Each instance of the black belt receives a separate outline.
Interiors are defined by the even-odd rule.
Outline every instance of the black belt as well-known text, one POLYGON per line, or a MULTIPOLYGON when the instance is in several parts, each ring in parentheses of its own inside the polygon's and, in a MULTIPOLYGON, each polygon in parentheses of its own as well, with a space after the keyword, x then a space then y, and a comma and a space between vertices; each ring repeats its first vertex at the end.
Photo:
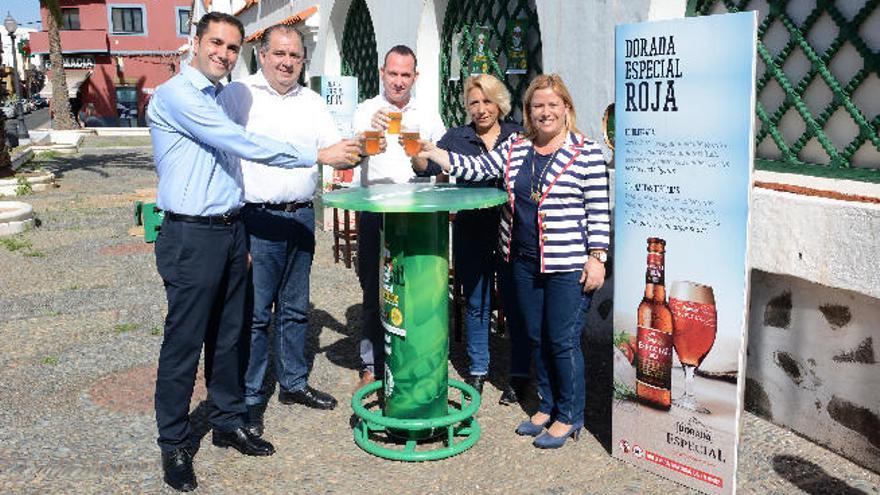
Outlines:
POLYGON ((166 212, 166 218, 175 221, 190 223, 196 223, 210 225, 230 225, 239 220, 239 210, 221 215, 211 216, 199 216, 187 215, 170 212, 166 212))
POLYGON ((313 208, 313 201, 307 201, 305 202, 270 203, 252 203, 254 207, 259 208, 277 211, 294 212, 302 208, 313 208))

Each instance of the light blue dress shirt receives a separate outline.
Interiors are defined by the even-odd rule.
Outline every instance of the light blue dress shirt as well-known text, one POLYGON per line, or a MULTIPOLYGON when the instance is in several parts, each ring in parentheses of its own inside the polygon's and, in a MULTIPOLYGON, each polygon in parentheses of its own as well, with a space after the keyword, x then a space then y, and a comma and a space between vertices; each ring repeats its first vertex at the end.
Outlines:
POLYGON ((219 89, 198 70, 188 65, 182 68, 181 73, 159 86, 150 101, 148 110, 154 154, 159 179, 157 206, 166 211, 188 215, 211 216, 238 210, 243 204, 243 181, 239 162, 226 154, 256 162, 285 168, 310 167, 317 161, 317 149, 298 149, 289 144, 252 133, 231 121, 215 101, 219 89))

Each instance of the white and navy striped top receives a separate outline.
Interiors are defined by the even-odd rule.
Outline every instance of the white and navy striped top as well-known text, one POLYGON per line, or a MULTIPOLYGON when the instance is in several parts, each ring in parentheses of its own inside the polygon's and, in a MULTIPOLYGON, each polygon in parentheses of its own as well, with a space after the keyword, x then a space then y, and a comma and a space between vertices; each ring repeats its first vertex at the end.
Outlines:
MULTIPOLYGON (((543 180, 542 188, 543 194, 538 204, 538 223, 541 273, 582 270, 588 259, 589 250, 607 250, 610 242, 610 218, 608 176, 606 165, 599 147, 579 134, 569 133, 566 141, 560 149, 543 180)), ((514 133, 508 140, 489 152, 478 156, 467 156, 449 152, 451 165, 450 174, 471 181, 503 177, 509 200, 504 206, 499 231, 499 246, 505 260, 509 261, 515 203, 514 182, 516 175, 524 167, 532 141, 514 133)))

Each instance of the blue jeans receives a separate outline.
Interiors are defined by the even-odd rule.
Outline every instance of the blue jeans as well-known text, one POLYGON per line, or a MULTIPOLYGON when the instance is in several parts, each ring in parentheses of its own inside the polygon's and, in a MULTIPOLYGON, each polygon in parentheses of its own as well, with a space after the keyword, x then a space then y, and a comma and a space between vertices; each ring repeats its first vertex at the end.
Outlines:
POLYGON ((497 242, 499 214, 497 208, 482 210, 458 212, 453 225, 453 245, 455 272, 466 302, 465 319, 465 329, 467 337, 467 351, 470 362, 469 374, 474 375, 487 375, 489 370, 489 330, 491 314, 491 293, 495 263, 493 253, 497 242))
POLYGON ((585 327, 592 294, 582 293, 582 286, 579 282, 581 271, 549 273, 542 274, 537 260, 517 257, 511 261, 512 289, 530 351, 536 362, 536 379, 540 398, 539 411, 552 416, 561 423, 572 424, 584 420, 585 392, 584 361, 581 345, 581 334, 585 327))
POLYGON ((512 263, 499 259, 498 269, 501 276, 501 288, 505 319, 505 324, 509 338, 509 354, 510 358, 508 374, 508 378, 529 378, 531 370, 532 353, 524 324, 524 308, 520 303, 517 297, 516 284, 513 276, 512 263))
POLYGON ((279 386, 288 392, 306 388, 309 369, 305 354, 308 325, 310 271, 315 249, 315 214, 313 208, 301 208, 293 212, 275 211, 247 205, 242 216, 247 230, 252 261, 252 285, 253 307, 250 334, 250 350, 245 376, 245 401, 247 405, 264 404, 268 399, 268 392, 263 385, 269 358, 269 324, 275 307, 275 368, 279 386))

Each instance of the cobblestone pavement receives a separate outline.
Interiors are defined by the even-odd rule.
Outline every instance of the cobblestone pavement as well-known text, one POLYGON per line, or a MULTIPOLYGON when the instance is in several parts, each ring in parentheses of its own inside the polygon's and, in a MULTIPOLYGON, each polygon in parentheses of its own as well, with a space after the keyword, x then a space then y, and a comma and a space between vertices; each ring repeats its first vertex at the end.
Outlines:
MULTIPOLYGON (((133 200, 149 198, 156 183, 149 149, 142 146, 122 149, 92 139, 79 155, 46 161, 42 165, 55 171, 60 187, 26 197, 38 213, 41 227, 0 245, 0 493, 169 493, 162 480, 152 407, 152 392, 165 303, 161 282, 155 270, 152 246, 131 235, 133 200)), ((521 408, 497 406, 501 376, 492 375, 479 416, 484 435, 473 449, 452 459, 426 463, 404 463, 381 460, 360 450, 353 442, 348 404, 356 379, 354 368, 360 294, 354 272, 332 262, 329 234, 320 233, 313 271, 310 351, 315 357, 310 383, 339 397, 341 407, 326 413, 271 402, 266 415, 267 435, 279 451, 271 458, 249 458, 215 447, 205 438, 195 463, 202 493, 564 493, 692 493, 686 489, 611 458, 606 451, 610 413, 591 389, 591 401, 599 404, 588 419, 591 433, 557 451, 536 451, 528 438, 517 437, 511 430, 525 415, 521 408)), ((880 493, 879 476, 758 417, 745 414, 740 454, 738 486, 741 493, 880 493)), ((204 434, 203 410, 204 386, 200 386, 193 403, 195 423, 204 434)), ((464 364, 462 345, 453 343, 451 373, 455 377, 464 364)), ((505 355, 506 338, 492 336, 493 357, 505 355)))

